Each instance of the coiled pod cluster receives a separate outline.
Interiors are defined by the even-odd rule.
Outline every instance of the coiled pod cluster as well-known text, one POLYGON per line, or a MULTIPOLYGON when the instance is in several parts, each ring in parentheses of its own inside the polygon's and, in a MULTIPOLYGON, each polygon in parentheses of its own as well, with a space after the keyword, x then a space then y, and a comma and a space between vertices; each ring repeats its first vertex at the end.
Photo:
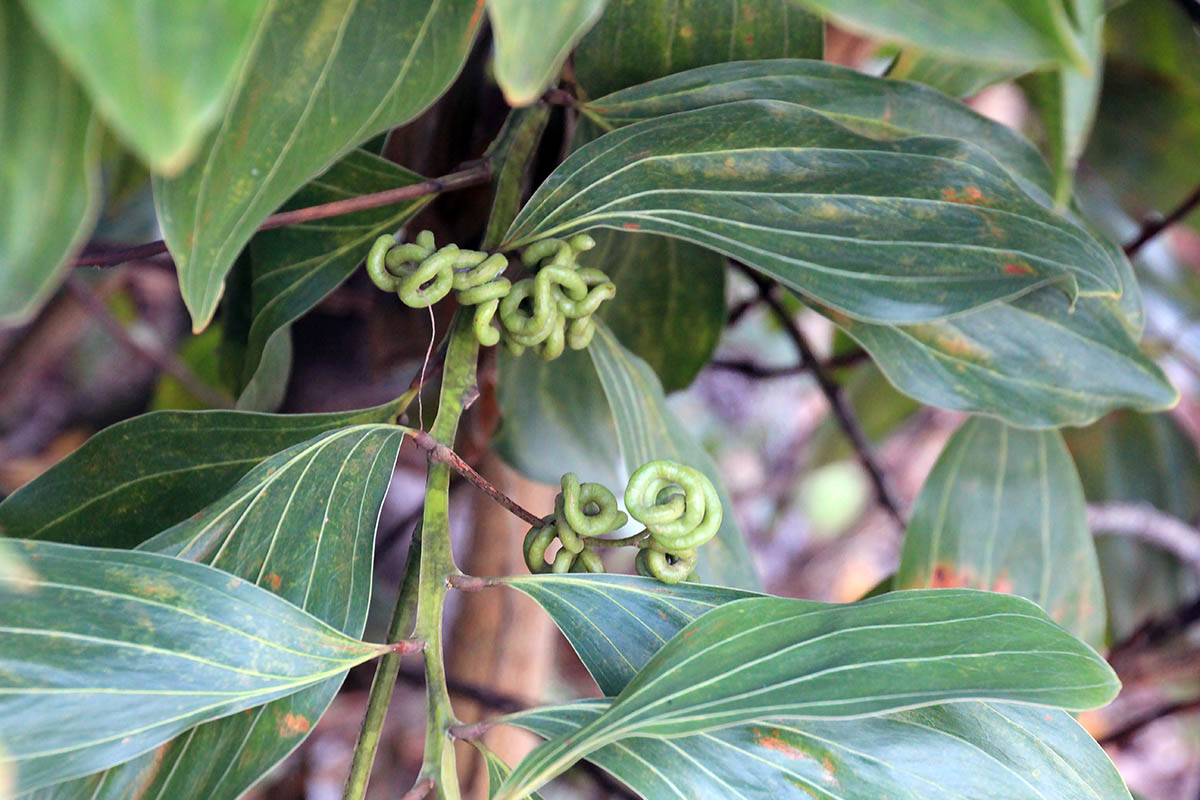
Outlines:
POLYGON ((595 483, 581 483, 573 472, 562 476, 561 491, 556 497, 554 513, 529 530, 524 541, 524 557, 531 572, 604 572, 596 547, 639 546, 635 563, 639 574, 672 583, 695 578, 694 571, 698 558, 696 549, 715 535, 722 521, 721 503, 711 480, 696 468, 660 459, 641 466, 631 477, 625 493, 625 506, 632 517, 646 527, 642 532, 622 539, 600 538, 626 525, 627 515, 618 509, 616 498, 606 487, 595 483), (551 562, 546 562, 546 551, 557 537, 562 545, 551 562))
POLYGON ((546 361, 558 357, 568 345, 573 349, 586 349, 594 333, 593 315, 603 302, 615 295, 615 285, 598 269, 580 267, 577 262, 579 254, 596 246, 592 238, 582 233, 565 240, 549 238, 535 243, 523 251, 522 262, 537 273, 514 284, 502 276, 509 262, 502 254, 460 249, 453 244, 437 249, 432 232, 423 230, 412 243, 398 244, 391 234, 377 238, 367 257, 367 272, 378 288, 396 292, 405 304, 415 308, 429 307, 454 290, 461 305, 475 307, 474 331, 481 345, 493 346, 501 342, 516 356, 533 347, 546 361))

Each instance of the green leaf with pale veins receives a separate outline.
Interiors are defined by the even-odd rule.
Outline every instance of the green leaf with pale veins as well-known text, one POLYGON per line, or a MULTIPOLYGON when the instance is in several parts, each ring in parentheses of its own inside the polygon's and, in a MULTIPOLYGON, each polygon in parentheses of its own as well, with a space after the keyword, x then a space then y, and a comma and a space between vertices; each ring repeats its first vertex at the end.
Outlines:
MULTIPOLYGON (((854 720, 789 722, 773 720, 675 738, 636 737, 602 747, 587 758, 649 800, 692 800, 699 797, 732 800, 839 800, 846 798, 889 798, 893 800, 1004 798, 1011 800, 1130 800, 1119 774, 1092 737, 1067 712, 1004 703, 958 703, 854 720)), ((598 700, 540 708, 506 717, 506 721, 548 738, 566 737, 595 720, 607 707, 608 701, 598 700)))
POLYGON ((818 17, 799 8, 793 0, 740 0, 735 4, 724 0, 609 0, 603 16, 575 51, 573 63, 577 81, 591 98, 668 75, 699 67, 727 62, 774 58, 823 58, 824 25, 818 17))
POLYGON ((710 457, 667 406, 662 387, 652 369, 641 359, 627 350, 604 323, 597 321, 597 331, 587 351, 591 358, 613 416, 622 458, 628 475, 651 460, 666 459, 691 466, 704 472, 714 484, 724 510, 721 525, 713 539, 698 549, 699 561, 697 569, 702 579, 720 585, 753 588, 759 585, 752 558, 733 512, 733 504, 724 488, 722 479, 710 457))
POLYGON ((914 81, 934 88, 950 96, 966 98, 976 94, 987 87, 1016 77, 1026 71, 1020 67, 998 66, 987 66, 951 61, 917 49, 909 48, 902 51, 893 62, 886 75, 890 79, 914 81))
MULTIPOLYGON (((205 563, 249 580, 287 599, 348 636, 362 635, 369 599, 376 525, 402 436, 399 427, 355 426, 331 432, 287 449, 259 465, 225 496, 196 516, 143 543, 140 549, 205 563)), ((101 773, 46 789, 40 800, 76 797, 99 785, 135 785, 142 795, 201 800, 235 799, 304 740, 340 687, 345 674, 338 674, 318 684, 241 714, 215 720, 194 728, 151 753, 101 773)))
POLYGON ((824 115, 792 103, 754 99, 683 112, 638 123, 613 131, 575 151, 542 185, 508 230, 507 247, 602 226, 661 233, 695 242, 741 260, 811 298, 857 318, 884 323, 917 322, 959 313, 1055 283, 1063 293, 1119 296, 1120 275, 1108 252, 1076 223, 1052 213, 1029 196, 989 154, 961 140, 929 137, 883 141, 862 136, 824 115))
MULTIPOLYGON (((963 702, 855 720, 757 721, 690 736, 666 739, 634 738, 600 748, 587 757, 647 798, 732 797, 759 800, 893 796, 902 800, 923 800, 934 793, 958 800, 989 796, 1035 800, 1129 798, 1116 770, 1093 739, 1064 711, 1011 704, 963 702)), ((531 596, 555 619, 607 696, 618 694, 657 650, 692 620, 717 606, 754 594, 689 583, 666 587, 645 578, 613 575, 540 575, 508 578, 505 582, 531 596)), ((566 735, 588 724, 607 708, 608 701, 585 701, 574 705, 532 709, 505 719, 549 738, 566 735)))
POLYGON ((174 0, 168 3, 147 4, 133 0, 93 0, 84 4, 68 0, 24 0, 24 4, 61 58, 73 69, 108 122, 151 167, 167 175, 181 170, 194 155, 201 138, 219 119, 272 3, 267 0, 174 0))
POLYGON ((513 106, 528 105, 538 100, 546 89, 554 84, 570 50, 595 22, 603 10, 606 0, 557 0, 553 3, 544 3, 533 0, 486 0, 495 40, 495 75, 508 103, 513 106))
POLYGON ((1025 65, 1030 66, 1063 63, 1086 64, 1086 58, 1061 0, 977 0, 973 2, 958 0, 891 0, 883 4, 875 0, 798 0, 800 4, 828 16, 846 29, 886 41, 919 46, 947 57, 972 63, 1025 65))
MULTIPOLYGON (((471 741, 484 759, 488 776, 489 788, 489 796, 496 791, 503 781, 511 772, 511 768, 493 751, 477 739, 471 741)), ((541 795, 535 792, 527 796, 530 800, 542 800, 541 795)))
POLYGON ((772 717, 820 719, 855 718, 962 700, 1005 700, 1069 709, 1095 708, 1112 700, 1120 685, 1114 673, 1096 652, 1063 630, 1025 598, 970 590, 899 591, 857 603, 813 609, 813 603, 772 597, 742 599, 714 609, 687 626, 658 651, 601 715, 579 731, 539 746, 517 766, 496 799, 510 800, 538 787, 596 749, 635 736, 682 736, 772 717))
POLYGON ((99 163, 101 134, 84 93, 44 44, 16 2, 0 5, 0 71, 5 77, 0 95, 0 268, 0 325, 26 321, 57 287, 68 264, 91 232, 99 207, 99 163))
POLYGON ((1058 431, 1029 431, 1012 428, 999 421, 975 417, 965 422, 947 443, 919 495, 908 525, 894 586, 901 589, 959 586, 1016 594, 1037 602, 1057 622, 1094 647, 1102 646, 1106 628, 1104 597, 1095 547, 1087 523, 1083 491, 1071 457, 1058 431))
POLYGON ((262 221, 307 182, 371 136, 413 119, 433 102, 457 74, 474 37, 480 13, 475 0, 415 0, 356 2, 349 0, 278 0, 270 22, 219 127, 203 144, 199 157, 177 178, 155 178, 155 201, 165 238, 178 269, 182 293, 197 331, 209 323, 221 295, 224 279, 232 263, 262 221))
POLYGON ((142 415, 110 426, 88 440, 83 446, 0 503, 0 534, 16 538, 46 540, 95 546, 133 547, 219 498, 256 464, 286 448, 330 430, 358 424, 386 422, 400 411, 398 401, 370 409, 325 414, 279 415, 229 411, 163 411, 142 415))
MULTIPOLYGON (((289 325, 320 302, 357 269, 377 236, 399 229, 431 201, 432 195, 391 206, 371 209, 329 219, 261 232, 251 242, 251 317, 240 381, 242 388, 253 383, 273 340, 285 336, 289 325)), ((361 149, 351 152, 328 171, 310 182, 285 205, 284 209, 308 207, 421 182, 424 178, 361 149)))
POLYGON ((933 322, 901 326, 872 325, 838 315, 834 320, 867 350, 898 389, 929 405, 993 415, 1020 427, 1040 428, 1088 424, 1114 408, 1126 406, 1150 411, 1172 407, 1179 395, 1159 367, 1140 350, 1128 327, 1127 317, 1113 303, 1101 298, 1079 298, 1073 310, 1067 298, 1054 290, 1035 292, 1008 303, 998 303, 970 313, 933 322))
POLYGON ((382 653, 386 647, 362 643, 339 632, 285 600, 227 572, 163 555, 24 541, 20 545, 37 577, 24 583, 23 594, 0 603, 0 650, 6 654, 0 689, 0 714, 6 721, 3 737, 8 756, 16 763, 18 790, 27 790, 114 765, 156 746, 199 722, 241 711, 315 684, 382 653))

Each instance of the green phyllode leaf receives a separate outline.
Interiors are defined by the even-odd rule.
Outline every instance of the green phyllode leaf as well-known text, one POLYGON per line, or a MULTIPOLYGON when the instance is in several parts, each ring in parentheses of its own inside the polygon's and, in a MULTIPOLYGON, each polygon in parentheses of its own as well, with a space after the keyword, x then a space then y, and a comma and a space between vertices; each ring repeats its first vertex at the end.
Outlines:
POLYGON ((398 402, 369 409, 324 414, 278 415, 231 411, 163 411, 142 415, 110 426, 89 439, 83 446, 0 503, 0 534, 15 538, 44 540, 93 546, 133 547, 218 499, 254 466, 270 456, 324 432, 353 425, 388 421, 400 411, 398 402))
POLYGON ((177 265, 182 293, 197 332, 209 323, 222 293, 224 277, 261 222, 310 179, 328 169, 345 154, 374 135, 414 118, 432 103, 456 76, 471 44, 480 17, 474 0, 448 0, 431 4, 421 0, 357 3, 346 0, 278 0, 270 22, 218 129, 203 144, 200 155, 186 171, 173 178, 155 177, 155 202, 165 239, 177 265))
POLYGON ((549 4, 519 0, 488 0, 487 9, 495 39, 495 76, 510 106, 528 105, 538 100, 546 89, 555 83, 567 56, 575 44, 600 16, 606 0, 561 0, 549 4))
POLYGON ((967 420, 947 443, 919 495, 908 526, 894 585, 902 589, 960 586, 1016 594, 1033 600, 1069 631, 1096 648, 1102 646, 1106 630, 1103 589, 1092 535, 1088 528, 1082 486, 1069 452, 1058 431, 1028 431, 1011 428, 999 421, 976 417, 967 420))
POLYGON ((0 326, 27 320, 53 292, 64 275, 64 269, 89 236, 99 208, 99 162, 101 135, 84 93, 41 40, 18 4, 10 1, 0 8, 0 73, 6 75, 0 95, 0 172, 3 176, 3 189, 0 193, 0 326))
MULTIPOLYGON (((962 702, 857 719, 752 722, 688 736, 665 738, 633 737, 602 747, 587 757, 650 800, 718 796, 762 800, 885 796, 917 800, 935 793, 959 800, 987 795, 1038 800, 1130 797, 1116 770, 1095 741, 1064 711, 1005 703, 962 702)), ((614 575, 541 575, 509 578, 505 581, 539 601, 564 631, 606 695, 617 695, 662 645, 694 618, 727 602, 762 595, 688 583, 665 588, 648 579, 614 575)), ((605 700, 534 709, 505 718, 551 739, 568 736, 594 721, 612 701, 605 700)), ((820 609, 824 604, 808 602, 807 608, 820 609)))
POLYGON ((174 0, 169 3, 149 5, 131 0, 96 0, 82 4, 67 0, 24 0, 24 5, 63 61, 73 69, 106 120, 152 168, 168 175, 180 171, 194 155, 201 138, 219 119, 238 79, 244 80, 243 68, 264 21, 276 22, 267 15, 269 0, 174 0))
POLYGON ((104 768, 143 752, 199 722, 250 708, 323 680, 384 652, 387 646, 365 644, 344 635, 272 593, 218 569, 156 554, 86 548, 27 540, 20 545, 37 577, 24 582, 21 598, 0 603, 0 633, 7 656, 0 701, 6 751, 16 766, 19 792, 104 768))

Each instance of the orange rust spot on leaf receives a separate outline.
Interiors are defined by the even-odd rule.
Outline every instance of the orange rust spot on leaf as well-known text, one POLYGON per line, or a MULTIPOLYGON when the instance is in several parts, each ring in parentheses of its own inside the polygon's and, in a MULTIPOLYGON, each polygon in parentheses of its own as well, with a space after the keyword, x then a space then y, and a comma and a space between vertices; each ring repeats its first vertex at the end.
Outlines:
POLYGON ((957 571, 953 565, 940 563, 935 566, 930 578, 929 584, 931 588, 950 588, 967 587, 972 585, 971 577, 965 571, 961 573, 957 571))
POLYGON ((289 713, 287 713, 281 722, 279 728, 279 735, 289 737, 307 733, 311 727, 310 721, 305 716, 289 713))
POLYGON ((749 45, 754 43, 755 37, 751 34, 747 34, 744 38, 745 43, 749 45))
POLYGON ((808 754, 802 750, 784 741, 780 737, 780 731, 776 729, 771 731, 771 735, 764 736, 755 730, 755 734, 758 744, 768 749, 781 754, 788 758, 796 760, 809 758, 808 754))
POLYGON ((640 230, 641 227, 640 224, 630 222, 626 222, 622 224, 623 229, 634 230, 640 230))
POLYGON ((1011 594, 1013 590, 1012 582, 1003 572, 1001 575, 997 576, 992 586, 992 591, 1002 593, 1011 594))
POLYGON ((273 591, 278 591, 281 585, 282 581, 281 577, 277 574, 272 573, 265 576, 264 580, 269 588, 273 591))
POLYGON ((486 0, 477 0, 476 8, 473 11, 468 23, 466 35, 464 38, 464 42, 470 39, 477 27, 484 9, 486 0))
POLYGON ((685 26, 681 28, 679 33, 680 37, 685 39, 690 38, 694 35, 694 29, 690 26, 685 26))
POLYGON ((834 772, 834 765, 830 758, 827 756, 822 759, 822 765, 831 776, 834 772))
POLYGON ((941 194, 943 199, 948 202, 965 204, 969 205, 982 204, 986 202, 982 192, 976 186, 967 186, 960 192, 952 187, 947 187, 941 190, 941 194))
POLYGON ((1030 275, 1034 274, 1034 270, 1029 264, 1022 262, 1007 262, 1002 266, 1005 273, 1013 275, 1030 275))

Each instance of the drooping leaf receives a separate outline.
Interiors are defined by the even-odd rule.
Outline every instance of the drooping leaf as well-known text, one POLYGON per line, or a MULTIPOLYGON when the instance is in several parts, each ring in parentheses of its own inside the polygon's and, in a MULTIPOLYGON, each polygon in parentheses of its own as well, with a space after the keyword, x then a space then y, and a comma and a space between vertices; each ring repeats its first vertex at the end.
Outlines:
POLYGON ((975 417, 965 422, 946 444, 918 497, 908 525, 894 585, 901 589, 960 586, 1017 594, 1037 602, 1057 622, 1094 647, 1102 646, 1105 633, 1104 595, 1093 541, 1087 523, 1082 486, 1069 453, 1058 431, 1027 431, 1012 428, 997 420, 975 417))
POLYGON ((1051 174, 1036 148, 1012 129, 980 115, 961 102, 917 83, 879 78, 830 63, 803 59, 775 59, 771 60, 726 63, 689 71, 622 90, 586 103, 583 109, 601 125, 616 127, 669 114, 747 99, 773 99, 801 105, 820 111, 862 134, 887 139, 919 134, 961 138, 985 150, 1026 186, 1050 191, 1051 174))
POLYGON ((200 157, 177 178, 155 178, 155 200, 165 237, 178 269, 182 293, 197 331, 209 323, 220 297, 226 272, 260 223, 300 187, 371 136, 412 119, 434 101, 458 72, 478 25, 480 8, 474 0, 375 2, 280 0, 218 130, 203 143, 200 157))
POLYGON ((380 654, 385 647, 357 642, 273 594, 224 571, 156 554, 86 548, 54 543, 25 541, 20 544, 37 575, 19 598, 0 603, 5 659, 0 705, 6 749, 17 767, 19 791, 85 774, 130 759, 199 722, 246 709, 314 684, 380 654))
POLYGON ((576 50, 574 58, 575 77, 589 96, 596 97, 684 70, 726 62, 773 58, 823 58, 823 24, 817 16, 803 10, 792 0, 741 0, 735 4, 720 0, 609 0, 604 14, 576 50))
POLYGON ((672 238, 649 235, 634 236, 610 231, 595 231, 598 246, 586 256, 587 262, 603 269, 617 287, 617 299, 602 305, 597 315, 606 322, 621 344, 648 363, 660 379, 666 393, 688 386, 710 358, 725 323, 725 263, 719 254, 672 238))
POLYGON ((216 2, 181 0, 150 6, 130 0, 107 0, 79 3, 68 0, 23 0, 26 7, 62 59, 74 70, 105 119, 153 168, 165 174, 177 173, 193 156, 202 136, 219 120, 271 4, 268 0, 223 0, 216 2))
POLYGON ((812 603, 772 597, 740 599, 702 615, 663 646, 604 712, 584 728, 538 747, 516 767, 496 800, 509 800, 543 784, 580 758, 605 745, 634 736, 681 736, 776 716, 821 719, 865 716, 960 700, 1007 700, 1072 709, 1096 707, 1111 701, 1120 684, 1100 655, 1056 625, 1032 603, 1020 597, 967 590, 901 591, 853 604, 813 609, 812 603))
POLYGON ((0 6, 0 72, 5 76, 0 97, 0 174, 4 175, 0 197, 0 325, 27 320, 58 285, 66 265, 86 240, 98 212, 100 131, 84 93, 41 40, 17 3, 0 6))
MULTIPOLYGON (((648 798, 736 797, 761 798, 884 796, 921 800, 934 791, 958 800, 988 795, 1045 800, 1060 798, 1129 797, 1116 771, 1097 744, 1065 712, 998 703, 956 703, 856 720, 758 721, 692 736, 667 739, 634 738, 600 748, 588 757, 648 798), (714 772, 727 784, 716 792, 714 772), (1032 783, 1024 777, 1036 773, 1040 780, 1032 783), (659 751, 672 753, 670 758, 658 758, 659 751)), ((721 604, 754 595, 745 592, 688 584, 666 587, 646 578, 612 575, 541 575, 506 579, 506 583, 528 594, 542 605, 568 637, 606 695, 617 695, 662 645, 695 618, 721 604)), ((607 701, 586 701, 572 706, 534 709, 507 719, 550 738, 584 726, 606 709, 607 701)))
POLYGON ((75 452, 0 503, 0 534, 12 537, 111 547, 132 547, 215 501, 260 461, 288 447, 326 431, 357 424, 384 422, 399 412, 398 402, 374 408, 329 414, 275 415, 231 411, 155 412, 118 423, 96 434, 75 452))
POLYGON ((715 485, 725 511, 716 536, 700 548, 698 570, 702 580, 724 586, 754 588, 759 584, 751 555, 733 513, 733 506, 715 465, 703 449, 668 408, 662 388, 655 374, 646 363, 623 347, 606 325, 598 321, 596 334, 588 350, 611 410, 623 461, 628 475, 647 462, 658 459, 667 459, 692 466, 704 472, 715 485))
MULTIPOLYGON (((1119 774, 1092 737, 1066 712, 1004 703, 957 703, 853 720, 752 723, 679 738, 633 738, 602 747, 587 757, 648 800, 721 797, 725 800, 796 800, 883 797, 899 800, 922 800, 932 796, 961 800, 987 796, 1017 800, 1129 800, 1119 774)), ((535 709, 505 718, 546 738, 562 738, 594 721, 607 707, 608 701, 598 700, 535 709)))
MULTIPOLYGON (((1170 415, 1118 412, 1085 429, 1064 431, 1067 443, 1074 457, 1087 499, 1096 502, 1113 501, 1147 503, 1182 520, 1194 520, 1200 512, 1200 455, 1192 438, 1170 415)), ((1114 641, 1122 639, 1150 617, 1163 615, 1195 596, 1200 586, 1191 570, 1167 553, 1127 537, 1099 536, 1096 543, 1107 602, 1109 627, 1114 641)))
POLYGON ((495 68, 496 78, 510 106, 521 106, 533 103, 555 81, 570 50, 595 22, 603 11, 605 0, 562 0, 549 4, 519 0, 488 0, 487 8, 495 39, 495 68))
MULTIPOLYGON (((260 464, 225 496, 194 517, 143 543, 139 549, 206 563, 272 591, 349 636, 362 636, 369 598, 376 524, 403 433, 393 426, 356 426, 327 433, 288 449, 260 464)), ((47 788, 41 800, 78 796, 94 784, 135 787, 131 794, 200 800, 235 799, 303 740, 341 686, 343 673, 243 714, 217 719, 194 728, 149 754, 95 775, 47 788)))
POLYGON ((1158 410, 1174 405, 1179 395, 1158 366, 1140 351, 1128 328, 1127 318, 1114 304, 1099 298, 1080 298, 1073 307, 1059 292, 1037 291, 1009 303, 998 303, 970 313, 938 321, 906 326, 874 325, 839 316, 835 320, 868 351, 889 379, 903 392, 929 405, 994 415, 1016 426, 1036 428, 1088 424, 1116 407, 1158 410))
POLYGON ((931 137, 884 141, 865 137, 808 108, 778 101, 740 101, 652 119, 613 131, 574 152, 542 185, 509 229, 508 247, 600 226, 670 234, 735 257, 808 296, 857 318, 890 323, 924 321, 971 309, 1055 283, 1066 293, 1119 296, 1120 276, 1107 251, 1079 226, 1050 212, 1025 193, 989 154, 963 141, 931 137))
POLYGON ((893 0, 885 4, 870 0, 799 0, 802 4, 827 15, 847 29, 887 41, 918 46, 949 58, 976 63, 1025 65, 1032 66, 1051 63, 1087 63, 1061 0, 982 0, 971 4, 953 0, 893 0))
MULTIPOLYGON (((287 326, 316 305, 354 271, 378 235, 399 229, 432 199, 432 195, 400 204, 258 233, 251 242, 251 315, 240 383, 244 387, 254 382, 263 357, 275 338, 286 335, 287 326)), ((356 149, 302 189, 285 205, 284 209, 312 206, 404 186, 424 180, 419 176, 366 151, 356 149)))

